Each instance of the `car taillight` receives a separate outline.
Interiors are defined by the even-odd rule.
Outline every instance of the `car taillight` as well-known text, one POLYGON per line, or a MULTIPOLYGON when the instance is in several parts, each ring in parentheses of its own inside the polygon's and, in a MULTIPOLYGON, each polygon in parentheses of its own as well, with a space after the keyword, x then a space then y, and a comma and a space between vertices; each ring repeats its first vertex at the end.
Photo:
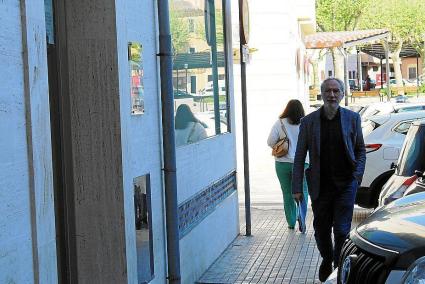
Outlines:
POLYGON ((368 153, 376 151, 383 145, 381 144, 367 144, 365 145, 366 151, 366 153, 368 153))
POLYGON ((406 179, 400 187, 393 193, 384 200, 384 204, 387 204, 393 201, 402 197, 408 187, 412 184, 417 180, 418 176, 416 174, 406 179))

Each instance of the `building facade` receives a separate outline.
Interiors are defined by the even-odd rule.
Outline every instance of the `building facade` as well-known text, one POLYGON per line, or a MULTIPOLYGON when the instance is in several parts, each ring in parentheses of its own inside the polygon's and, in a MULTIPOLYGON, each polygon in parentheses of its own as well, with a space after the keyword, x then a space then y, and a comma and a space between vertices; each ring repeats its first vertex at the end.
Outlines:
MULTIPOLYGON (((3 202, 0 206, 0 283, 167 283, 167 239, 179 238, 181 283, 194 283, 239 233, 236 169, 231 23, 230 0, 213 0, 169 1, 173 51, 178 44, 196 49, 180 49, 173 57, 174 71, 185 66, 186 79, 199 74, 197 86, 211 86, 210 93, 202 96, 192 95, 180 98, 175 91, 174 102, 164 101, 168 97, 161 93, 161 85, 173 78, 161 78, 159 59, 159 12, 157 1, 118 0, 62 1, 21 0, 0 3, 0 15, 3 23, 0 44, 1 77, 6 78, 0 86, 0 130, 3 134, 0 140, 0 190, 3 202), (175 148, 176 162, 178 235, 167 236, 166 199, 164 177, 164 161, 166 153, 163 144, 164 129, 175 127, 162 117, 163 103, 174 103, 176 108, 184 104, 190 109, 205 135, 199 140, 187 139, 175 148), (208 63, 198 56, 201 52, 209 55, 208 63), (175 56, 186 52, 181 62, 175 56), (176 18, 173 7, 181 7, 176 18)), ((182 86, 175 79, 175 90, 182 86)), ((187 80, 185 88, 191 86, 187 80)))
MULTIPOLYGON (((315 31, 315 2, 311 0, 295 1, 269 1, 253 0, 249 2, 250 20, 250 29, 248 47, 256 52, 251 52, 249 61, 246 66, 247 88, 247 101, 249 144, 250 174, 252 198, 252 202, 267 202, 271 200, 282 201, 280 186, 278 180, 264 180, 264 177, 275 171, 274 162, 271 151, 266 142, 270 129, 290 99, 299 99, 307 111, 309 107, 309 96, 308 92, 310 67, 307 53, 304 42, 305 36, 315 31)), ((243 158, 242 135, 238 131, 238 161, 239 173, 242 173, 243 158)), ((242 129, 241 100, 239 96, 236 101, 237 121, 237 129, 242 129)), ((239 82, 240 74, 240 65, 234 65, 235 82, 239 82)), ((237 0, 233 9, 233 22, 237 24, 237 0)), ((240 84, 235 86, 235 93, 240 94, 240 84)), ((233 32, 237 33, 239 27, 234 27, 233 32)), ((238 42, 233 49, 239 49, 238 42)))

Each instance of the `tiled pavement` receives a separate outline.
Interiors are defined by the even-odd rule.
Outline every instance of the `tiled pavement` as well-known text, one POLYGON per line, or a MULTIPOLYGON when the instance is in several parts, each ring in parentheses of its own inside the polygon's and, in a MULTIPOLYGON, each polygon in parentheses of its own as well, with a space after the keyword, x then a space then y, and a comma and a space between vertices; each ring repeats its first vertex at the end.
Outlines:
MULTIPOLYGON (((307 234, 302 234, 297 230, 289 230, 280 205, 258 206, 252 208, 252 237, 245 237, 245 217, 243 207, 240 214, 241 233, 227 249, 204 274, 197 283, 289 283, 293 284, 302 283, 306 284, 319 283, 318 276, 318 269, 321 259, 314 240, 312 225, 312 216, 310 208, 307 217, 307 234)), ((356 209, 353 224, 357 223, 368 214, 369 210, 356 209)))

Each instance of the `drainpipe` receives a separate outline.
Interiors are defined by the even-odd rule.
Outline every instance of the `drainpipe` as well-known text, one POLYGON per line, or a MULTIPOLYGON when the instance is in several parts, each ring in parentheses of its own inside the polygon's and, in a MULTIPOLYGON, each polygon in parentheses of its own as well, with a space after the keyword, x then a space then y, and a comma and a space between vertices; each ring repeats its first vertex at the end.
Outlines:
POLYGON ((171 40, 169 16, 169 6, 167 0, 158 0, 159 45, 160 69, 161 91, 162 117, 164 165, 165 201, 166 209, 167 250, 168 268, 168 283, 173 284, 181 284, 180 267, 180 258, 179 241, 178 218, 177 184, 176 171, 176 154, 174 126, 174 103, 172 79, 172 57, 171 40))

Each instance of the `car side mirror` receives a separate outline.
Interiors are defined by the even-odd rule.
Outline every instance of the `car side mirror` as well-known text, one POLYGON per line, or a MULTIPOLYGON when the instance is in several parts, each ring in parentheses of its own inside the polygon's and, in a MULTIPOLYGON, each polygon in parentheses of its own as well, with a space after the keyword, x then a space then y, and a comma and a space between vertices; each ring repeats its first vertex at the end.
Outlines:
POLYGON ((390 169, 397 169, 397 166, 393 161, 390 166, 390 169))
POLYGON ((425 173, 423 171, 415 170, 415 175, 419 178, 423 177, 423 173, 425 173))

